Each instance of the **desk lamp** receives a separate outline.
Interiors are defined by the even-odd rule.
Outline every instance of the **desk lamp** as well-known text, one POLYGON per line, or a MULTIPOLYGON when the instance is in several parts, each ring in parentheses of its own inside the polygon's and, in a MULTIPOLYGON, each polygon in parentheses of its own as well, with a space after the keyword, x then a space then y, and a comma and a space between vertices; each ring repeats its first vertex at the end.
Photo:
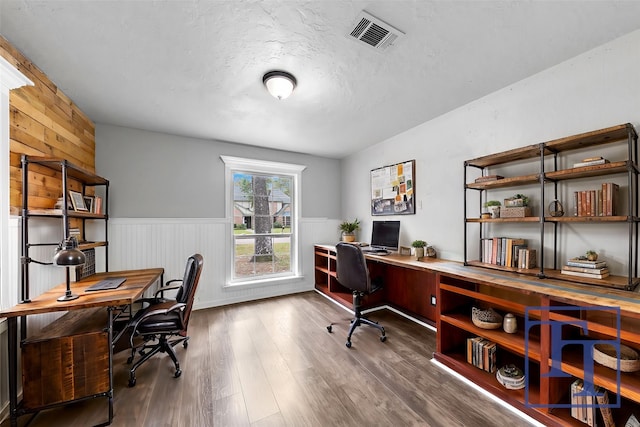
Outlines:
POLYGON ((60 243, 53 258, 53 263, 54 265, 66 267, 66 294, 56 299, 61 302, 73 300, 78 298, 78 295, 72 294, 70 287, 70 273, 69 266, 76 266, 84 264, 86 260, 84 253, 78 249, 78 244, 75 237, 68 237, 60 243))

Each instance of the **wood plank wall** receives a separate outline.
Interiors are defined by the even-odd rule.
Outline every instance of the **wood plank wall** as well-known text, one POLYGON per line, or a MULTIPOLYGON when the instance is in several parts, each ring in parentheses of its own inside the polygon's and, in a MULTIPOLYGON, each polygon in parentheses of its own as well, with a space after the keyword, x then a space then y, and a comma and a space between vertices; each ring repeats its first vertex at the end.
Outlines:
MULTIPOLYGON (((95 125, 42 71, 4 38, 0 35, 0 55, 34 82, 34 86, 23 87, 10 92, 10 205, 12 214, 19 214, 21 207, 21 191, 22 181, 20 159, 22 154, 63 158, 91 172, 95 172, 95 125)), ((30 208, 53 208, 56 201, 62 194, 60 177, 49 170, 30 168, 29 173, 30 197, 29 202, 30 208)), ((81 187, 77 182, 69 181, 70 189, 80 191, 81 187)))

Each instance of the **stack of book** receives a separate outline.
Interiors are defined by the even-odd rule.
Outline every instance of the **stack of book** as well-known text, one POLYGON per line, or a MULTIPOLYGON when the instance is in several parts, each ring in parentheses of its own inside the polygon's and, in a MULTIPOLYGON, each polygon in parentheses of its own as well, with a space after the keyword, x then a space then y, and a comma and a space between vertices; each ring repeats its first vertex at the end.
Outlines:
POLYGON ((614 183, 602 183, 601 189, 577 191, 574 192, 574 216, 614 216, 618 214, 619 185, 614 183))
POLYGON ((584 393, 584 382, 580 379, 576 379, 571 385, 571 416, 576 419, 592 427, 597 427, 597 408, 600 407, 603 422, 605 427, 614 427, 615 425, 609 403, 608 391, 598 386, 594 386, 592 393, 584 393))
POLYGON ((467 338, 467 362, 487 372, 492 373, 496 371, 496 358, 497 344, 481 337, 467 338))
POLYGON ((566 265, 562 267, 561 273, 567 275, 596 279, 603 279, 609 276, 609 272, 606 261, 591 261, 580 258, 573 258, 568 260, 566 265))
POLYGON ((504 179, 504 177, 499 175, 488 175, 486 176, 482 176, 475 179, 475 183, 480 183, 484 182, 500 180, 500 179, 504 179))
POLYGON ((574 163, 573 168, 591 166, 606 164, 610 161, 602 157, 598 156, 599 157, 592 157, 584 159, 580 162, 574 163))
POLYGON ((482 242, 482 262, 496 265, 520 268, 520 263, 519 261, 520 249, 527 249, 526 240, 521 238, 493 237, 495 238, 485 238, 482 242))

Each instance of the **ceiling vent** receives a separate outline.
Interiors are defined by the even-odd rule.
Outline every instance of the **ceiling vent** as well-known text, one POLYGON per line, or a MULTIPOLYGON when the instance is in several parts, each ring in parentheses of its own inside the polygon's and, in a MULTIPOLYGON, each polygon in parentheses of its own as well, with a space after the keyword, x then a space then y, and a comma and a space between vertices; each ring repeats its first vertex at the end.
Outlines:
POLYGON ((355 21, 354 25, 348 36, 356 39, 379 51, 383 51, 390 47, 400 38, 405 35, 404 33, 388 24, 363 11, 355 21))

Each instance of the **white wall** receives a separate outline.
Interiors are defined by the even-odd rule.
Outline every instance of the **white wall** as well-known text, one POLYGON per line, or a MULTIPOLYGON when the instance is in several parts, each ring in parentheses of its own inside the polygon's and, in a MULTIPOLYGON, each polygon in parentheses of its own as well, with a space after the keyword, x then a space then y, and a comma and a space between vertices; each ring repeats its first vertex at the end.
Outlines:
MULTIPOLYGON (((110 247, 109 270, 165 267, 165 279, 182 277, 186 257, 198 251, 204 258, 204 267, 196 297, 195 308, 204 308, 314 289, 313 243, 333 243, 339 239, 341 175, 339 160, 215 141, 190 138, 101 124, 96 124, 96 172, 110 181, 109 198, 109 237, 110 247), (219 155, 232 156, 299 164, 307 166, 302 174, 300 236, 300 255, 303 279, 267 285, 225 286, 225 268, 232 250, 228 245, 232 224, 225 216, 224 165, 219 155)), ((102 272, 101 257, 97 252, 97 269, 102 272)), ((94 233, 102 233, 98 225, 94 233)))
MULTIPOLYGON (((417 210, 416 215, 402 216, 401 245, 419 238, 435 244, 439 257, 461 261, 463 257, 463 164, 465 160, 504 150, 628 122, 637 127, 640 121, 640 30, 623 37, 457 109, 396 136, 375 146, 344 159, 342 166, 343 181, 350 183, 351 191, 342 193, 343 218, 363 218, 363 236, 370 235, 371 216, 369 210, 369 170, 388 164, 412 159, 416 160, 416 189, 418 204, 422 201, 422 210, 417 210)), ((577 237, 561 242, 568 255, 579 255, 587 247, 603 251, 615 273, 620 275, 628 255, 626 244, 604 246, 603 240, 626 239, 626 227, 613 226, 605 231, 577 226, 571 230, 577 237)), ((520 188, 511 191, 523 192, 520 188)))

